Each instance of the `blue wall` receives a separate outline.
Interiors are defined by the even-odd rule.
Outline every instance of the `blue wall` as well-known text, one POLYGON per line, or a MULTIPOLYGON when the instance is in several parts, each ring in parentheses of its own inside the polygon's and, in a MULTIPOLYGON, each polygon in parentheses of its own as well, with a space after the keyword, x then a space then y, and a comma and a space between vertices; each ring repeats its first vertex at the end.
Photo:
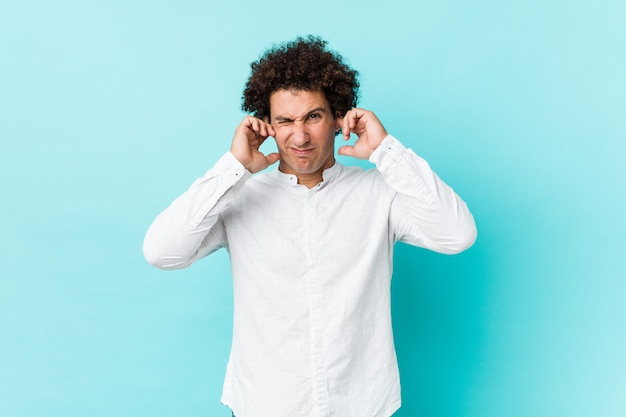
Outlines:
POLYGON ((152 218, 224 153, 242 116, 238 105, 251 60, 272 43, 308 33, 321 34, 362 73, 362 106, 376 111, 388 130, 425 158, 466 199, 478 222, 479 238, 473 249, 453 258, 399 245, 393 287, 395 328, 405 404, 397 416, 491 417, 626 416, 626 285, 625 280, 626 146, 626 7, 623 1, 453 1, 318 2, 92 1, 21 1, 0 4, 0 157, 2 249, 0 253, 0 415, 9 417, 160 416, 230 416, 218 400, 229 347, 232 304, 227 255, 222 251, 184 271, 163 273, 146 265, 140 252, 143 235, 152 218))

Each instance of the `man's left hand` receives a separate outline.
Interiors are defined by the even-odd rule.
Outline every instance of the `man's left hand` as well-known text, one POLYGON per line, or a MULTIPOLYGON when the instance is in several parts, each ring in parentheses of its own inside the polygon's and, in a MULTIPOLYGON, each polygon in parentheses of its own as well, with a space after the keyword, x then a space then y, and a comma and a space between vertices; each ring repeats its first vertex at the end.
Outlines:
POLYGON ((344 115, 342 122, 342 133, 345 141, 350 140, 350 133, 355 133, 359 137, 352 147, 348 145, 342 147, 338 150, 338 154, 367 160, 375 149, 377 148, 387 135, 386 130, 373 112, 359 108, 353 108, 344 115))

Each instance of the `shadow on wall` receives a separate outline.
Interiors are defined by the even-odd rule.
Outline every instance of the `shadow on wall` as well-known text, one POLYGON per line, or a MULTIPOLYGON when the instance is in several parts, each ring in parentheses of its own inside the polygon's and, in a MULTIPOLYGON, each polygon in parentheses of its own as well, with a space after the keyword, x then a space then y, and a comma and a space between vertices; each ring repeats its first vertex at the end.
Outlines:
POLYGON ((485 319, 487 274, 481 257, 480 237, 474 246, 462 254, 451 256, 439 254, 404 244, 396 245, 394 259, 394 274, 392 284, 392 312, 396 347, 400 369, 403 401, 402 408, 393 417, 426 416, 464 416, 464 411, 481 358, 483 327, 485 319))

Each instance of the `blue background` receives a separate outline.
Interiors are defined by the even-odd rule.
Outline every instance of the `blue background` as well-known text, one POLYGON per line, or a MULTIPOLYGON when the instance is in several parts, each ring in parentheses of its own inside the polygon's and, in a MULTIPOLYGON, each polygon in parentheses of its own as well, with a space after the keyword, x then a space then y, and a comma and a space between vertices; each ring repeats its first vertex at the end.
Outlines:
POLYGON ((624 264, 626 196, 626 4, 622 1, 387 1, 380 3, 345 1, 288 2, 126 1, 23 1, 0 4, 0 172, 2 204, 0 208, 0 415, 9 417, 140 416, 230 416, 218 400, 230 342, 232 298, 227 256, 224 250, 183 271, 161 272, 146 265, 140 252, 143 236, 153 217, 228 150, 234 129, 241 119, 240 96, 252 60, 273 43, 309 33, 320 34, 362 74, 362 107, 374 110, 389 131, 422 156, 467 201, 477 220, 480 235, 473 249, 452 258, 399 244, 393 283, 394 323, 405 400, 397 417, 626 416, 626 268, 624 264))

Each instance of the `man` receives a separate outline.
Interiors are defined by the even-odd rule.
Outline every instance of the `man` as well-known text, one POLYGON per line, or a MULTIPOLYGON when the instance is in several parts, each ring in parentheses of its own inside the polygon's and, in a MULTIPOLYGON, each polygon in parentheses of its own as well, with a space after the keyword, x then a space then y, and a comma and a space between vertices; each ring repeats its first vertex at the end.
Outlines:
POLYGON ((400 406, 400 386, 390 318, 390 287, 393 246, 397 240, 451 255, 472 246, 476 236, 475 223, 465 203, 433 173, 427 163, 389 134, 373 112, 355 107, 358 94, 357 74, 319 38, 303 38, 269 49, 252 67, 252 73, 244 90, 243 109, 249 113, 236 129, 229 152, 156 218, 145 237, 144 254, 149 263, 163 269, 183 268, 223 246, 230 254, 234 294, 234 325, 231 351, 221 400, 238 417, 390 417, 400 406), (338 154, 371 161, 376 167, 369 170, 341 165, 334 159, 334 137, 340 133, 346 141, 353 132, 358 138, 354 144, 341 147, 338 154), (274 137, 278 152, 265 155, 258 148, 270 136, 274 137), (277 162, 279 169, 252 176, 277 162))

